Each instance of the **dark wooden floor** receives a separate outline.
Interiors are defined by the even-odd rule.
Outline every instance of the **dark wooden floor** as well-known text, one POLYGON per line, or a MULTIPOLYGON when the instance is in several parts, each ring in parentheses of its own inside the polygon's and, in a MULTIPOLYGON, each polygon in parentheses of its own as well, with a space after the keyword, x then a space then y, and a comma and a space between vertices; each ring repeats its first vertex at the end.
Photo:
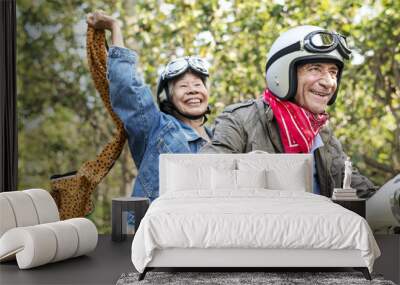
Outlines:
MULTIPOLYGON (((19 270, 16 261, 4 263, 0 263, 0 285, 34 284, 115 284, 122 273, 131 272, 135 271, 131 261, 131 249, 132 237, 123 242, 111 242, 111 236, 100 235, 98 244, 96 250, 87 255, 26 270, 19 270)), ((383 274, 385 278, 399 283, 400 277, 399 269, 400 249, 400 236, 393 236, 377 235, 376 239, 382 252, 382 256, 376 260, 374 268, 374 273, 383 274)), ((349 271, 353 270, 349 268, 327 268, 323 269, 313 268, 287 268, 281 269, 275 268, 271 268, 265 271, 327 271, 349 271)), ((160 269, 156 271, 209 271, 210 269, 205 268, 194 270, 194 268, 188 269, 183 268, 177 269, 160 269)), ((224 271, 236 270, 227 268, 221 270, 224 271)), ((252 270, 246 267, 246 271, 252 271, 252 270)), ((257 272, 261 269, 253 269, 257 272)), ((211 269, 213 271, 217 269, 211 269)))
POLYGON ((4 263, 0 263, 0 285, 19 284, 115 284, 122 273, 135 271, 130 258, 132 238, 125 241, 116 243, 111 241, 111 236, 100 235, 98 244, 95 250, 88 255, 62 261, 41 266, 36 268, 24 270, 19 270, 16 261, 4 263))

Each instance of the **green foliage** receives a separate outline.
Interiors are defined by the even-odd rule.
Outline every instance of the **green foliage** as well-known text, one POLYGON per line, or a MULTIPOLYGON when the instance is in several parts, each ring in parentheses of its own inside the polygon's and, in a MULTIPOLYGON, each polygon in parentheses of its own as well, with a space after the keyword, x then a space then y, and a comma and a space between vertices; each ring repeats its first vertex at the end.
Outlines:
MULTIPOLYGON (((400 171, 400 64, 400 2, 392 0, 366 2, 362 1, 297 0, 293 1, 247 1, 199 0, 171 1, 149 0, 125 1, 121 0, 105 1, 86 1, 80 0, 58 1, 32 1, 22 0, 17 2, 17 50, 19 145, 19 188, 41 187, 49 189, 49 176, 77 169, 85 161, 93 158, 112 137, 113 126, 92 84, 87 65, 85 46, 86 26, 85 21, 86 13, 100 8, 119 19, 123 25, 125 44, 139 52, 141 70, 146 81, 154 90, 161 67, 173 57, 192 54, 198 54, 208 60, 211 65, 210 87, 213 110, 210 122, 229 104, 245 99, 258 97, 265 87, 264 72, 267 55, 270 46, 279 34, 290 27, 302 24, 314 24, 350 36, 349 40, 362 61, 346 65, 337 103, 328 110, 331 116, 330 122, 345 149, 362 172, 379 185, 400 171)), ((132 179, 137 173, 126 149, 118 162, 104 181, 100 184, 95 196, 97 208, 91 217, 104 233, 109 231, 110 201, 112 197, 125 195, 131 192, 132 179)))
POLYGON ((350 66, 348 71, 345 75, 345 87, 341 94, 341 97, 335 108, 335 120, 336 132, 347 150, 351 154, 365 174, 373 179, 376 183, 381 184, 386 180, 400 172, 400 56, 400 16, 398 12, 400 8, 400 1, 381 1, 364 7, 365 16, 352 25, 351 33, 358 53, 364 57, 364 61, 360 64, 350 66))

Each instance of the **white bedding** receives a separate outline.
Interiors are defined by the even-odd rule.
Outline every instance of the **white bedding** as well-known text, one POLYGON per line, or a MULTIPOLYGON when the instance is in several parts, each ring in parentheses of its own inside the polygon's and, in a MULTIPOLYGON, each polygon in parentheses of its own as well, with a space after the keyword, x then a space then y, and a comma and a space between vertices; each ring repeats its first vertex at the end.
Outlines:
POLYGON ((191 191, 166 193, 153 202, 141 223, 132 244, 132 261, 136 269, 141 273, 152 259, 154 250, 168 248, 257 248, 324 249, 358 249, 371 273, 374 261, 380 254, 379 248, 365 219, 354 213, 332 202, 328 198, 310 193, 297 191, 285 191, 261 189, 243 189, 239 191, 210 193, 191 191))

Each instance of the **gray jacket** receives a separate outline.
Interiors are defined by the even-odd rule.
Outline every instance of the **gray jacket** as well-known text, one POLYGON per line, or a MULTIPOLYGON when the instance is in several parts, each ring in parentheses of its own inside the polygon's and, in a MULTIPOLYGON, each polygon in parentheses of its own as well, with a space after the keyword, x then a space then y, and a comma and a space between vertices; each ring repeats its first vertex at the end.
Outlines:
MULTIPOLYGON (((256 150, 265 151, 269 153, 284 153, 283 146, 281 141, 277 122, 275 119, 271 108, 261 98, 256 100, 249 100, 249 101, 228 106, 220 116, 216 119, 214 133, 211 144, 204 146, 200 152, 205 153, 247 153, 256 150)), ((329 127, 323 127, 320 131, 320 135, 323 141, 324 145, 316 150, 315 159, 318 179, 320 186, 321 194, 330 198, 334 187, 341 187, 344 174, 344 162, 347 156, 343 151, 340 143, 334 136, 329 127)), ((356 189, 366 191, 370 189, 375 189, 373 183, 354 169, 352 176, 351 186, 356 189)))

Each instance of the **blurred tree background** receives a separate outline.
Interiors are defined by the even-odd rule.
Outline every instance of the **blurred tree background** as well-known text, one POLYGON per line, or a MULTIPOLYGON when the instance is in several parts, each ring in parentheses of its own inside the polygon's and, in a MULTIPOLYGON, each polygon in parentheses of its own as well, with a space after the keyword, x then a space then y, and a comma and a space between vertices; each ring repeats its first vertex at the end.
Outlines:
MULTIPOLYGON (((351 63, 347 64, 336 105, 329 107, 330 122, 345 150, 362 173, 379 185, 400 172, 400 12, 400 1, 392 0, 370 1, 299 0, 289 1, 251 1, 195 0, 175 1, 153 0, 112 0, 106 1, 84 0, 17 0, 17 47, 19 155, 19 189, 34 188, 50 189, 49 176, 78 169, 83 162, 93 158, 112 137, 113 125, 92 83, 86 57, 86 14, 99 8, 119 19, 122 23, 126 46, 139 51, 141 70, 145 79, 154 91, 160 70, 172 57, 195 54, 205 57, 210 64, 211 102, 213 109, 211 123, 226 105, 250 98, 257 98, 265 88, 264 71, 267 53, 273 41, 282 31, 300 24, 317 25, 349 36, 349 41, 355 52, 351 63)), ((96 211, 90 216, 102 233, 110 232, 110 215, 111 197, 130 195, 136 170, 127 148, 125 148, 119 160, 95 191, 96 211)))

